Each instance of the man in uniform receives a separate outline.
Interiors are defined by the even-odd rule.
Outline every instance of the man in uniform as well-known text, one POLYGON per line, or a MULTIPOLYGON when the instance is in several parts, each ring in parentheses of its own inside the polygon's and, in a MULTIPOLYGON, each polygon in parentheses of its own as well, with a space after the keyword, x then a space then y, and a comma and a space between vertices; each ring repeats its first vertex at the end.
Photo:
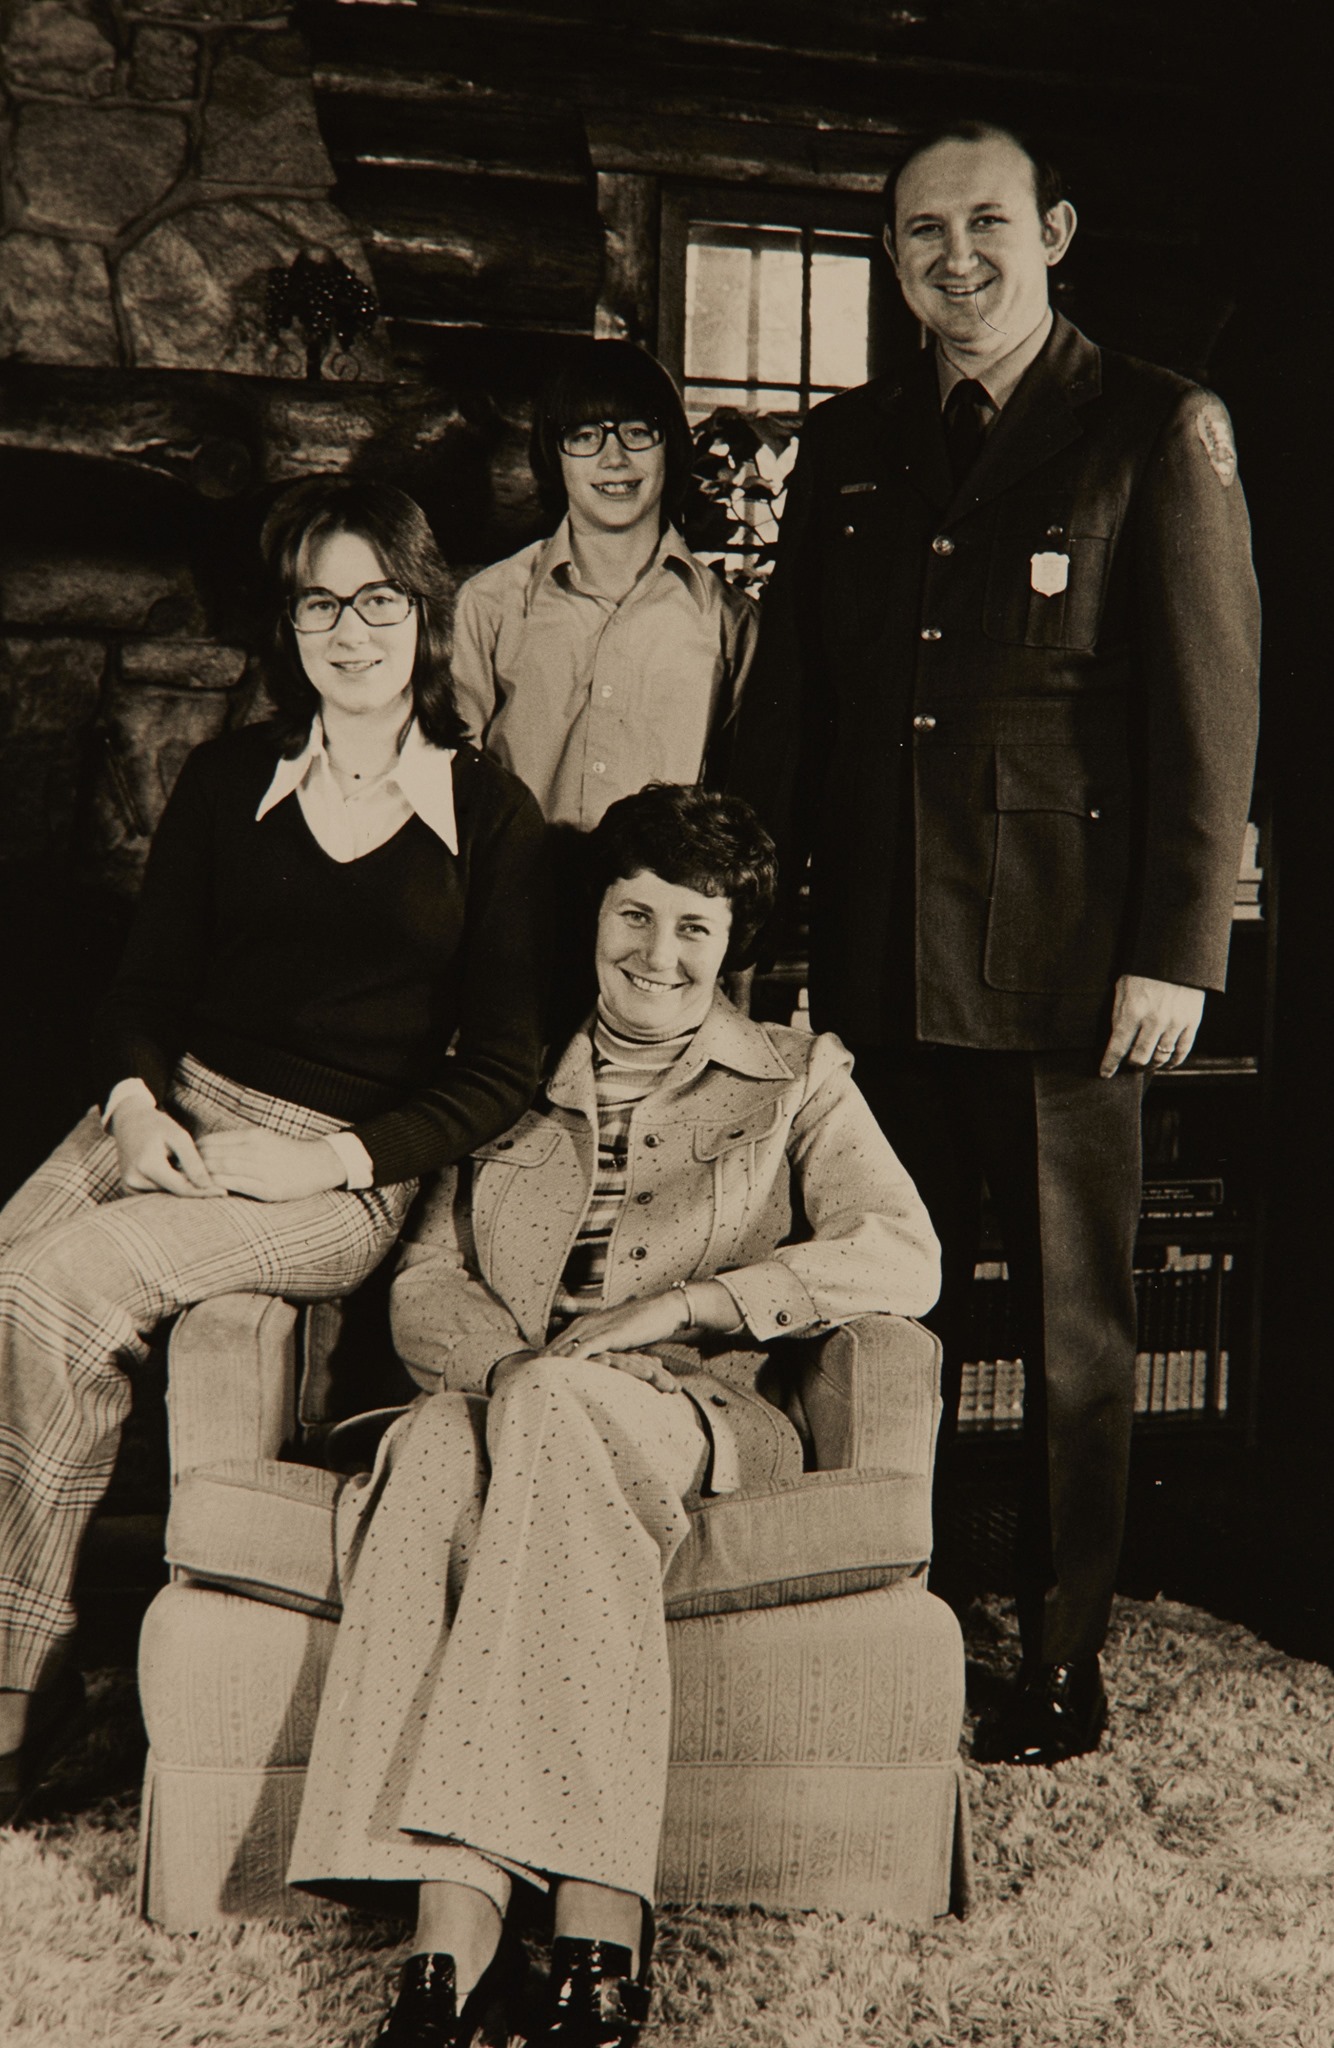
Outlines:
POLYGON ((979 1760, 1048 1763, 1098 1746, 1108 1711, 1099 1668, 1123 1526, 1133 1402, 1135 1323, 1132 1264, 1141 1182, 1140 1117, 1144 1076, 1180 1065, 1191 1049, 1207 990, 1222 988, 1255 743, 1259 610, 1230 424, 1218 398, 1174 373, 1099 349, 1049 306, 1048 281, 1077 225, 1057 182, 1008 132, 966 122, 917 146, 888 188, 886 244, 906 300, 931 342, 906 376, 876 380, 820 405, 805 424, 739 734, 733 781, 773 829, 790 879, 810 864, 810 1001, 814 1026, 838 1030, 855 1054, 857 1078, 930 1207, 946 1251, 947 1413, 958 1399, 959 1309, 971 1281, 983 1175, 1000 1221, 1025 1355, 1026 1480, 1019 1560, 1020 1674, 974 1742, 979 1760))

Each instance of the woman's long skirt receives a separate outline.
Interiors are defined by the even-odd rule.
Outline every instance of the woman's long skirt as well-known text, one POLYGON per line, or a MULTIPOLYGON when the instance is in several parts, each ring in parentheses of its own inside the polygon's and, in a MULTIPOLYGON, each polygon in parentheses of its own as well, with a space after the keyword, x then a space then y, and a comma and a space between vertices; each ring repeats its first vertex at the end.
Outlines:
POLYGON ((396 1428, 370 1481, 345 1493, 340 1522, 346 1604, 321 1709, 289 1879, 324 1889, 364 1880, 445 1879, 469 1883, 506 1907, 511 1873, 543 1882, 564 1875, 652 1897, 669 1753, 670 1691, 661 1579, 689 1526, 684 1500, 701 1479, 709 1446, 692 1401, 593 1360, 536 1359, 505 1380, 492 1401, 447 1392, 423 1398, 396 1428))

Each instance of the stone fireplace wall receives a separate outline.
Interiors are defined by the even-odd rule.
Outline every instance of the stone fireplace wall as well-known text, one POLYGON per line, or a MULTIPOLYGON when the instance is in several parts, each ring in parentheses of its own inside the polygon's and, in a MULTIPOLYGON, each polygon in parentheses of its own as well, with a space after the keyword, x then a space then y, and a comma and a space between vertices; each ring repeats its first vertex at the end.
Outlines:
MULTIPOLYGON (((368 279, 360 243, 328 198, 335 176, 318 130, 307 51, 284 8, 259 0, 5 0, 1 21, 4 208, 0 245, 0 356, 49 363, 214 369, 266 375, 302 374, 302 357, 264 330, 264 276, 270 267, 287 265, 304 248, 331 251, 368 279)), ((361 376, 383 374, 387 363, 382 343, 360 343, 347 366, 361 376)))
POLYGON ((268 278, 303 253, 336 257, 369 284, 362 245, 329 197, 335 177, 317 126, 308 55, 285 6, 252 0, 0 0, 0 462, 0 926, 7 990, 0 1026, 5 1071, 21 1077, 0 1143, 0 1197, 85 1102, 85 1017, 113 962, 153 827, 188 749, 246 713, 251 696, 246 574, 265 489, 306 467, 340 467, 349 431, 326 407, 309 437, 273 393, 382 392, 394 372, 382 327, 325 359, 332 386, 306 385, 302 336, 267 331, 268 278))

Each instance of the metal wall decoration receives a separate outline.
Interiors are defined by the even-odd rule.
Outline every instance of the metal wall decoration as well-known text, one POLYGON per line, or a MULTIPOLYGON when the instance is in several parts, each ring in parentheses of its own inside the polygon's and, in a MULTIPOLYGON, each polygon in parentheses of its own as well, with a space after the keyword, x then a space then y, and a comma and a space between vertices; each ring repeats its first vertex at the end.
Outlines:
POLYGON ((277 342, 290 329, 296 328, 304 341, 307 381, 320 381, 331 342, 336 339, 343 353, 330 364, 336 377, 357 374, 349 352, 358 337, 371 330, 380 314, 376 293, 330 250, 303 250, 286 269, 275 267, 266 274, 266 326, 271 337, 277 342))

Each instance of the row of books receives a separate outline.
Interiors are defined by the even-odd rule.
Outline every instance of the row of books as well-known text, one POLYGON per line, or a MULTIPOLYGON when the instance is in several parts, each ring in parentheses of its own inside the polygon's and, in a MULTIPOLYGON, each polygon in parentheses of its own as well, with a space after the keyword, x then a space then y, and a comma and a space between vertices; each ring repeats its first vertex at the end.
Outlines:
MULTIPOLYGON (((1228 1351, 1221 1347, 1215 1351, 1202 1348, 1144 1351, 1135 1354, 1135 1415, 1226 1414, 1228 1402, 1228 1351)), ((961 1430, 1003 1430, 1020 1428, 1023 1418, 1023 1364, 1021 1358, 969 1361, 963 1367, 958 1421, 961 1430)))
MULTIPOLYGON (((1224 1327, 1225 1288, 1234 1263, 1231 1252, 1200 1251, 1169 1244, 1161 1248, 1160 1263, 1136 1268, 1137 1346, 1135 1369, 1135 1412, 1141 1415, 1226 1414, 1228 1405, 1228 1355, 1224 1327)), ((1002 1429, 1019 1427, 1023 1414, 1023 1366, 1013 1326, 1007 1268, 1003 1261, 988 1261, 975 1267, 973 1341, 976 1356, 963 1367, 959 1422, 962 1429, 1002 1429)))
POLYGON ((1256 823, 1250 822, 1246 827, 1232 914, 1234 921, 1261 921, 1263 917, 1261 898, 1263 871, 1259 863, 1259 832, 1256 823))

